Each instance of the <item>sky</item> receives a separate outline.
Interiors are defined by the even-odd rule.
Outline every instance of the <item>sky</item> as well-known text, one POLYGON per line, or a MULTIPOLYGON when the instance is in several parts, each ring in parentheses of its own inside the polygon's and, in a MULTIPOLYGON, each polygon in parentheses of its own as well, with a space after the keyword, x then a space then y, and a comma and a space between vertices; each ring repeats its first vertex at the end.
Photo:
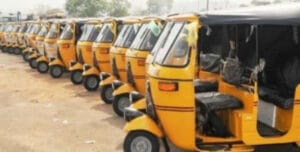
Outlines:
MULTIPOLYGON (((66 1, 67 0, 0 0, 0 12, 3 12, 3 14, 14 13, 18 11, 20 11, 24 14, 30 13, 35 11, 38 7, 43 6, 45 6, 49 8, 57 8, 64 9, 64 5, 66 1)), ((206 8, 206 1, 208 0, 174 0, 174 2, 172 12, 196 12, 200 10, 202 10, 206 8)), ((248 5, 250 4, 251 0, 209 0, 210 4, 210 9, 219 8, 217 9, 224 8, 233 8, 238 7, 241 3, 248 5)), ((143 9, 146 8, 146 0, 128 0, 130 1, 132 5, 131 4, 130 12, 143 9)), ((274 1, 272 0, 264 0, 267 1, 274 1)))

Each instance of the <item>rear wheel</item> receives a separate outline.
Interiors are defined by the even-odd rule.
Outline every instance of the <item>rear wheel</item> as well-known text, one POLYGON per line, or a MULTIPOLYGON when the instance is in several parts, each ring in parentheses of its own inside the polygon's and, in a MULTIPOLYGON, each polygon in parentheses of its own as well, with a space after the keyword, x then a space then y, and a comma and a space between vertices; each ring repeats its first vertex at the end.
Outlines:
POLYGON ((98 89, 100 80, 99 81, 99 77, 95 76, 86 76, 85 78, 84 76, 83 83, 83 84, 86 90, 91 91, 96 91, 98 89))
POLYGON ((42 62, 38 62, 37 64, 37 68, 38 72, 43 73, 47 73, 49 69, 49 66, 47 62, 43 61, 42 62))
POLYGON ((31 58, 33 59, 29 59, 29 64, 32 69, 36 69, 37 67, 37 65, 36 58, 31 58))
POLYGON ((100 95, 103 101, 107 104, 111 104, 113 101, 113 94, 112 96, 113 92, 113 89, 111 85, 105 85, 107 86, 102 86, 100 90, 100 95))
POLYGON ((12 48, 8 48, 8 53, 13 54, 14 53, 14 49, 12 48))
POLYGON ((119 116, 122 117, 124 116, 124 110, 125 108, 130 106, 129 94, 122 94, 124 95, 119 95, 114 97, 113 100, 112 104, 114 112, 119 116))
POLYGON ((160 147, 158 138, 152 134, 144 131, 132 131, 134 132, 129 132, 125 139, 123 147, 124 152, 159 152, 160 147))
POLYGON ((72 83, 75 84, 81 84, 83 80, 82 73, 84 71, 80 70, 73 70, 75 71, 71 71, 71 75, 70 78, 72 83))
POLYGON ((53 78, 57 78, 61 77, 64 71, 63 72, 63 67, 58 65, 53 65, 55 66, 50 66, 50 74, 53 78))

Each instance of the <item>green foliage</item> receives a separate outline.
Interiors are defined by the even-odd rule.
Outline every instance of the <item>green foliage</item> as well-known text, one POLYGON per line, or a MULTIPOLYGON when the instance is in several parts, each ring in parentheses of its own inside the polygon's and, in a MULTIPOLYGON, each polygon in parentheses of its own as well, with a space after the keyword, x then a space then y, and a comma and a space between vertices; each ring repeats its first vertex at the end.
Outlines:
POLYGON ((129 4, 128 0, 110 0, 110 2, 108 4, 108 14, 109 16, 113 16, 118 17, 125 16, 129 15, 128 8, 130 8, 130 2, 129 4))
POLYGON ((173 2, 173 0, 147 0, 146 4, 147 6, 147 12, 150 14, 162 15, 169 12, 172 8, 173 2))
POLYGON ((99 15, 99 13, 103 13, 106 12, 107 4, 106 0, 67 0, 65 6, 65 8, 69 15, 73 16, 74 17, 95 17, 99 15))

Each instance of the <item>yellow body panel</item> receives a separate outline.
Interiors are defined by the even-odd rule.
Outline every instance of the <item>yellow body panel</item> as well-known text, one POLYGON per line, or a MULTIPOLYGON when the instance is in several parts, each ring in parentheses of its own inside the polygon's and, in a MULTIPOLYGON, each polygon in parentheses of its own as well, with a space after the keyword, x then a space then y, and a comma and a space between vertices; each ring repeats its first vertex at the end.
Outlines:
POLYGON ((76 52, 75 47, 74 40, 58 40, 57 42, 59 49, 59 53, 61 54, 62 60, 63 65, 62 66, 68 69, 69 69, 69 63, 70 61, 75 60, 75 50, 76 52))
MULTIPOLYGON (((100 68, 98 73, 93 73, 96 75, 99 75, 100 72, 106 72, 110 73, 111 71, 110 61, 109 54, 109 50, 112 45, 112 43, 100 43, 94 42, 93 45, 93 51, 95 54, 96 58, 99 68, 100 68)), ((95 72, 95 70, 93 71, 95 72)))
POLYGON ((97 69, 99 68, 97 68, 93 66, 94 67, 92 67, 89 69, 85 71, 85 69, 82 74, 83 76, 96 75, 98 74, 99 76, 100 71, 97 69))
POLYGON ((87 64, 92 65, 93 61, 92 63, 92 46, 93 42, 79 41, 77 44, 77 50, 81 51, 83 59, 83 62, 87 64))
POLYGON ((49 63, 49 67, 50 66, 58 65, 64 67, 65 64, 59 59, 57 58, 55 59, 49 63))
POLYGON ((112 60, 115 59, 116 63, 117 70, 120 77, 120 80, 124 82, 125 80, 126 82, 126 77, 125 60, 125 54, 127 50, 126 48, 120 48, 112 46, 110 50, 110 59, 112 64, 112 60))
POLYGON ((83 69, 83 65, 82 64, 77 62, 77 63, 69 68, 69 71, 82 70, 83 69))
POLYGON ((45 56, 41 56, 37 58, 36 61, 37 62, 48 62, 48 58, 45 56))
POLYGON ((134 103, 133 103, 129 106, 135 109, 141 110, 146 108, 146 98, 143 98, 139 100, 134 103))

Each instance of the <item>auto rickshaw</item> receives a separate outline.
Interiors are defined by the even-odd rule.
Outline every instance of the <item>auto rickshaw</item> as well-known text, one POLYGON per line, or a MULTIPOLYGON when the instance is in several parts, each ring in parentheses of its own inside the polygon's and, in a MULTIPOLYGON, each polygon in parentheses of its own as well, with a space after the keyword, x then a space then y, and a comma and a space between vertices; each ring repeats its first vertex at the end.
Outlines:
POLYGON ((0 45, 2 53, 3 52, 5 52, 5 48, 4 47, 6 40, 5 41, 8 29, 10 29, 10 24, 8 23, 4 23, 6 24, 2 24, 1 27, 1 33, 0 37, 1 35, 1 40, 0 45))
MULTIPOLYGON (((126 83, 119 80, 114 80, 112 84, 113 91, 113 100, 112 105, 115 112, 118 116, 123 116, 124 108, 130 105, 129 97, 129 93, 133 91, 139 91, 143 97, 145 91, 146 71, 146 67, 145 62, 147 57, 151 52, 164 26, 164 22, 162 19, 154 17, 146 17, 142 19, 140 29, 131 46, 126 53, 125 56, 126 57, 125 62, 126 76, 127 80, 126 83)), ((145 106, 142 108, 145 109, 145 106)))
POLYGON ((146 86, 147 114, 129 108, 125 110, 125 118, 129 121, 124 128, 129 132, 124 141, 124 152, 139 151, 159 151, 159 138, 163 140, 168 150, 167 139, 179 147, 187 150, 208 151, 253 151, 255 146, 269 144, 299 143, 300 135, 298 116, 300 114, 298 102, 300 98, 300 80, 298 76, 300 72, 299 33, 300 26, 299 5, 283 5, 279 6, 263 7, 241 11, 209 12, 199 16, 199 21, 195 18, 186 22, 175 22, 174 27, 173 44, 163 46, 155 57, 147 72, 149 79, 146 86), (215 26, 226 26, 223 36, 227 37, 225 48, 229 47, 229 57, 224 61, 218 86, 218 92, 198 93, 193 82, 199 65, 197 61, 199 49, 195 40, 196 33, 201 32, 203 27, 208 26, 206 32, 213 31, 215 26), (277 10, 284 12, 278 16, 277 10))
POLYGON ((28 27, 25 33, 24 34, 25 48, 22 49, 22 57, 25 62, 27 62, 30 55, 29 53, 29 49, 31 44, 30 43, 29 37, 28 36, 33 29, 35 24, 35 22, 29 22, 28 25, 28 27))
POLYGON ((101 22, 98 20, 90 20, 92 21, 88 21, 83 27, 83 31, 81 36, 77 43, 77 52, 78 54, 77 61, 72 60, 71 62, 70 60, 70 66, 69 71, 71 72, 70 79, 73 84, 80 84, 82 83, 82 79, 83 65, 86 64, 92 65, 93 61, 92 56, 92 45, 95 40, 97 37, 101 29, 101 22))
POLYGON ((126 81, 125 59, 125 55, 128 49, 131 45, 139 30, 139 28, 141 24, 141 20, 137 19, 126 19, 125 21, 124 19, 124 24, 122 29, 119 34, 116 41, 110 49, 110 53, 111 73, 101 72, 100 76, 101 80, 100 85, 100 95, 102 99, 105 103, 112 103, 113 99, 112 100, 113 94, 112 96, 113 91, 112 86, 113 81, 118 79, 122 81, 126 81))
POLYGON ((35 50, 36 48, 36 37, 39 33, 42 27, 42 24, 39 22, 35 22, 34 24, 33 22, 33 27, 32 27, 30 32, 27 34, 25 35, 27 35, 28 43, 27 48, 22 51, 22 55, 25 60, 25 61, 29 61, 29 58, 32 53, 33 55, 33 52, 37 50, 35 50))
POLYGON ((19 23, 13 23, 13 25, 12 29, 8 34, 8 41, 5 46, 7 49, 8 53, 13 54, 14 52, 14 50, 13 45, 14 47, 17 43, 17 34, 20 28, 20 27, 19 23))
POLYGON ((14 52, 13 50, 14 54, 18 55, 22 54, 22 50, 26 48, 25 33, 26 32, 28 28, 28 24, 27 22, 23 22, 22 24, 21 22, 21 26, 17 34, 17 43, 13 46, 14 52))
POLYGON ((87 20, 75 20, 73 21, 69 21, 66 25, 60 37, 57 42, 58 48, 58 50, 57 57, 53 58, 50 58, 49 69, 50 75, 54 78, 58 78, 62 76, 65 70, 68 70, 70 67, 69 62, 76 59, 76 44, 82 33, 82 28, 87 20))
POLYGON ((58 48, 57 44, 57 40, 59 37, 65 25, 65 22, 60 20, 61 21, 54 21, 51 25, 49 31, 46 36, 44 42, 44 51, 36 60, 37 64, 37 68, 38 72, 43 73, 44 73, 48 72, 49 68, 49 59, 57 57, 58 48))
POLYGON ((120 19, 111 18, 107 18, 103 20, 102 21, 102 26, 101 30, 92 47, 93 54, 92 55, 93 60, 93 64, 89 65, 90 64, 84 64, 82 76, 83 78, 83 86, 84 86, 86 90, 90 91, 97 90, 99 85, 100 80, 99 75, 101 71, 104 72, 110 72, 111 70, 109 54, 109 50, 112 45, 115 41, 117 37, 123 26, 122 20, 120 19))
POLYGON ((44 22, 41 27, 41 28, 36 37, 35 42, 35 48, 32 48, 32 52, 30 54, 28 62, 30 66, 32 69, 36 69, 37 67, 37 63, 36 59, 40 56, 44 54, 45 47, 44 42, 44 40, 49 30, 51 23, 52 22, 44 22))

